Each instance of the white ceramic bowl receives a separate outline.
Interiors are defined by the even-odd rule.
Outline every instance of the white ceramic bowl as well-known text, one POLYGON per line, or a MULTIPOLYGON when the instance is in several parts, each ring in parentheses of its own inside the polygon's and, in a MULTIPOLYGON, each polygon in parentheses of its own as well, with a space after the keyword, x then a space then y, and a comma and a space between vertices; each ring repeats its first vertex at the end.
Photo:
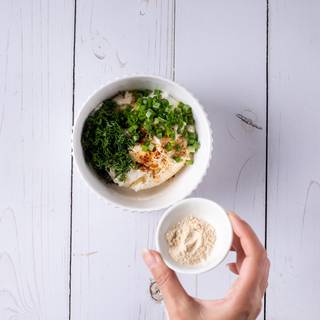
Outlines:
POLYGON ((167 210, 162 217, 158 225, 156 233, 156 243, 157 249, 161 254, 166 264, 175 271, 181 273, 196 274, 205 272, 219 265, 226 257, 231 247, 233 238, 233 229, 228 215, 224 209, 216 203, 210 200, 202 198, 189 198, 179 202, 167 210), (205 221, 214 227, 216 234, 216 241, 211 253, 205 262, 192 266, 182 265, 174 261, 169 254, 169 247, 166 238, 166 233, 170 228, 188 215, 191 215, 205 221))
POLYGON ((100 196, 115 206, 125 208, 134 211, 147 211, 158 210, 167 207, 189 195, 198 185, 205 174, 210 162, 212 147, 212 139, 210 126, 206 114, 196 98, 183 87, 172 81, 157 76, 145 75, 135 75, 121 78, 111 82, 102 87, 97 91, 86 101, 76 119, 72 138, 74 161, 81 175, 90 187, 93 190, 100 196), (194 164, 186 167, 173 178, 159 186, 148 190, 136 192, 112 184, 108 185, 103 182, 87 164, 85 160, 81 144, 81 137, 82 131, 85 121, 90 113, 104 100, 113 96, 118 92, 132 89, 159 89, 167 92, 178 100, 190 105, 192 108, 200 143, 201 145, 195 156, 194 164))

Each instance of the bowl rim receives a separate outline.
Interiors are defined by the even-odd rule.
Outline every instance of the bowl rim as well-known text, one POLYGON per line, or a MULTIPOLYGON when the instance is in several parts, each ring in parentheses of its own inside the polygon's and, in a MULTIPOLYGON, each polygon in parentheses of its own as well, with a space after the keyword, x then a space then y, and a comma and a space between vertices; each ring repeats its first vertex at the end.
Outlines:
POLYGON ((182 199, 171 206, 164 212, 159 221, 157 227, 155 237, 156 249, 161 255, 166 265, 171 269, 178 273, 185 274, 201 274, 209 271, 217 267, 225 260, 229 253, 232 245, 233 239, 233 229, 231 221, 228 212, 220 205, 214 201, 206 198, 198 197, 192 197, 190 198, 182 199), (230 237, 231 238, 227 239, 228 247, 229 248, 219 262, 214 264, 209 264, 202 266, 198 268, 190 269, 184 269, 183 266, 181 268, 174 265, 169 261, 163 257, 160 248, 160 244, 159 240, 160 234, 160 229, 165 219, 178 207, 187 202, 191 202, 193 201, 202 201, 209 202, 213 204, 219 208, 221 212, 223 212, 227 218, 227 224, 230 231, 230 237))
POLYGON ((206 110, 192 92, 177 82, 167 78, 157 75, 142 73, 137 73, 135 74, 125 75, 119 76, 103 84, 91 94, 86 99, 77 113, 72 127, 71 144, 71 151, 75 166, 81 178, 93 193, 104 201, 110 206, 114 208, 119 208, 126 211, 137 212, 150 212, 157 211, 168 208, 178 202, 189 196, 192 192, 196 190, 206 174, 211 163, 213 150, 213 134, 211 125, 206 110), (82 114, 90 105, 89 103, 92 98, 97 95, 103 90, 110 85, 119 82, 124 81, 127 79, 137 79, 149 78, 165 82, 173 86, 185 91, 197 102, 198 106, 203 113, 205 117, 209 132, 209 157, 205 168, 200 179, 187 194, 172 202, 164 205, 156 205, 145 208, 140 208, 142 207, 121 204, 110 199, 97 190, 92 184, 87 181, 78 162, 79 152, 82 151, 75 147, 77 125, 78 127, 79 119, 82 114))

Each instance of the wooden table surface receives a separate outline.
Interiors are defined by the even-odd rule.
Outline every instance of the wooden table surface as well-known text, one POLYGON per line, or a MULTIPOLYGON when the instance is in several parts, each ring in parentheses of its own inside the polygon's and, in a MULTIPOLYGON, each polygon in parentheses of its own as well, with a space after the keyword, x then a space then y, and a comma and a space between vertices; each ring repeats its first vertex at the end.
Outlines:
MULTIPOLYGON (((113 209, 90 192, 74 167, 71 155, 70 137, 74 119, 86 98, 97 88, 118 76, 135 73, 158 74, 175 80, 190 89, 207 109, 214 131, 214 154, 209 172, 194 195, 213 199, 226 208, 236 211, 251 224, 267 247, 272 264, 265 306, 259 319, 282 320, 318 319, 320 312, 320 86, 320 2, 316 0, 219 0, 140 0, 0 0, 0 170, 0 320, 70 319, 74 320, 113 319, 136 320, 165 318, 162 305, 154 302, 149 295, 150 277, 142 262, 140 252, 143 247, 154 247, 154 231, 162 212, 135 214, 113 209), (243 114, 263 129, 256 129, 237 118, 235 114, 243 114)), ((223 296, 234 277, 223 266, 200 276, 184 276, 180 279, 190 293, 199 297, 216 298, 223 296)))

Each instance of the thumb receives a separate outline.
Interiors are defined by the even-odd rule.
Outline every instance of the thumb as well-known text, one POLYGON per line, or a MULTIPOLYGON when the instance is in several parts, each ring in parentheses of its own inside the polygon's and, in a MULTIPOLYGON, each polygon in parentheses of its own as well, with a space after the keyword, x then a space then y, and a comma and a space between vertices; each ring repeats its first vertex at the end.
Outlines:
POLYGON ((168 310, 177 306, 177 304, 180 304, 188 300, 188 296, 184 289, 181 285, 175 273, 170 269, 166 265, 157 251, 144 249, 143 254, 143 258, 145 263, 149 269, 159 288, 163 297, 168 310))

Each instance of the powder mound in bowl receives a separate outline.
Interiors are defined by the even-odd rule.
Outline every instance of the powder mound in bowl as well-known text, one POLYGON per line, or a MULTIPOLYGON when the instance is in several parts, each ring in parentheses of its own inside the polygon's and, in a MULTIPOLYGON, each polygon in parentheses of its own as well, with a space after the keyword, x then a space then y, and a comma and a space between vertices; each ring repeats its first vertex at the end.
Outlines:
POLYGON ((196 265, 206 260, 210 254, 214 246, 216 238, 215 230, 211 224, 190 215, 184 218, 171 228, 170 228, 166 234, 166 239, 169 246, 169 253, 173 260, 182 265, 196 265))

